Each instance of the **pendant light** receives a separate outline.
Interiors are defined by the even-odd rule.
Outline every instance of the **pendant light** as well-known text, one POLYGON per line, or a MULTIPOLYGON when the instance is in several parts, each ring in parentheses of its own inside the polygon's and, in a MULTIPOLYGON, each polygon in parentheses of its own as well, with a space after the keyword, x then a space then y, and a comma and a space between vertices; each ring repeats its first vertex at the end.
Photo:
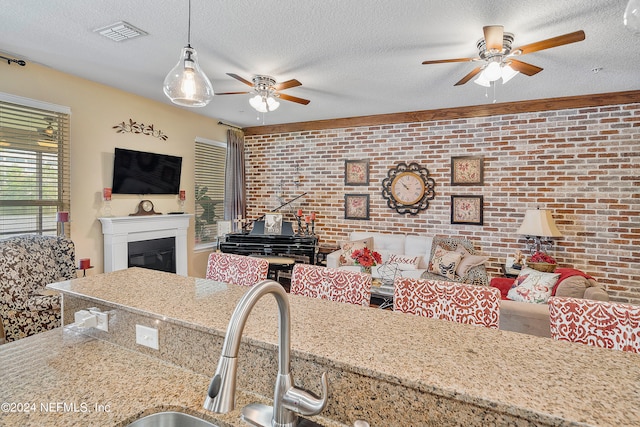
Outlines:
POLYGON ((210 81, 201 69, 198 63, 196 50, 190 46, 191 4, 191 0, 189 0, 188 43, 181 51, 180 58, 176 66, 172 68, 165 78, 163 86, 163 90, 166 96, 175 104, 188 107, 201 107, 205 106, 210 102, 214 95, 214 91, 210 81))

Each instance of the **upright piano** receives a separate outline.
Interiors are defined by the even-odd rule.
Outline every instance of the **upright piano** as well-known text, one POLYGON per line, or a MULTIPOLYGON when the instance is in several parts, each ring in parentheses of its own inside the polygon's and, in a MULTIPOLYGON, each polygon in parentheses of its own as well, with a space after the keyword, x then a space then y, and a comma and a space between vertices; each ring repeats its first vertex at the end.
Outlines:
POLYGON ((316 250, 318 242, 318 237, 314 235, 274 234, 262 234, 261 233, 235 233, 227 234, 219 244, 219 249, 223 252, 244 255, 298 256, 302 256, 307 258, 305 261, 310 264, 316 264, 316 250))

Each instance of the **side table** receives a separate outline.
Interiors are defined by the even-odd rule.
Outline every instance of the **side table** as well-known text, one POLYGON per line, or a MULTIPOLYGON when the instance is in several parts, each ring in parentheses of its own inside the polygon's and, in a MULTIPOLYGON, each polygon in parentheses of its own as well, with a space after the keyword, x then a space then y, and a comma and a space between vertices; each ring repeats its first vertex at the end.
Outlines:
POLYGON ((322 245, 318 247, 316 255, 316 265, 321 265, 326 266, 326 261, 327 255, 341 248, 339 246, 323 245, 322 245))

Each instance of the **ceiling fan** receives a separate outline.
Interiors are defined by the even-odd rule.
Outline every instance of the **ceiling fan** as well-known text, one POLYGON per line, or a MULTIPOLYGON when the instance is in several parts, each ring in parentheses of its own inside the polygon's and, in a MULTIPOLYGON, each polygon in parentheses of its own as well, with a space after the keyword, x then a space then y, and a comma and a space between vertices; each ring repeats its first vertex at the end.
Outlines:
POLYGON ((516 48, 512 48, 514 34, 505 32, 503 26, 497 25, 483 27, 484 37, 477 42, 477 46, 479 53, 478 57, 438 60, 431 60, 423 61, 422 64, 432 64, 456 62, 468 62, 483 61, 484 63, 474 69, 453 86, 463 85, 477 75, 481 74, 475 82, 484 86, 490 86, 490 83, 502 78, 504 84, 519 72, 531 77, 544 69, 537 66, 520 61, 514 58, 530 53, 581 41, 585 39, 585 34, 582 30, 536 42, 516 48))
POLYGON ((234 78, 247 85, 253 87, 251 91, 216 93, 216 95, 229 95, 254 93, 257 95, 249 100, 253 108, 260 112, 268 112, 277 109, 279 105, 276 98, 301 104, 306 105, 311 102, 306 99, 300 98, 282 93, 280 91, 303 85, 298 80, 294 79, 289 80, 280 83, 276 83, 275 79, 269 76, 263 75, 257 75, 253 77, 251 82, 233 73, 227 73, 230 77, 234 78))

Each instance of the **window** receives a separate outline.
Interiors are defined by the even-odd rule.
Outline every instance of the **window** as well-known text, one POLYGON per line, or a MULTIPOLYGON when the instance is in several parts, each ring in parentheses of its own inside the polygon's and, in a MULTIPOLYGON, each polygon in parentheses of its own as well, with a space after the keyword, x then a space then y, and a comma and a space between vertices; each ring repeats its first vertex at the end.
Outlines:
POLYGON ((57 235, 56 211, 68 211, 70 204, 69 193, 69 108, 11 95, 0 93, 0 238, 20 234, 38 234, 57 235))
POLYGON ((217 237, 217 221, 224 220, 225 165, 227 148, 225 143, 200 138, 196 138, 195 147, 195 228, 196 245, 215 242, 217 237))

